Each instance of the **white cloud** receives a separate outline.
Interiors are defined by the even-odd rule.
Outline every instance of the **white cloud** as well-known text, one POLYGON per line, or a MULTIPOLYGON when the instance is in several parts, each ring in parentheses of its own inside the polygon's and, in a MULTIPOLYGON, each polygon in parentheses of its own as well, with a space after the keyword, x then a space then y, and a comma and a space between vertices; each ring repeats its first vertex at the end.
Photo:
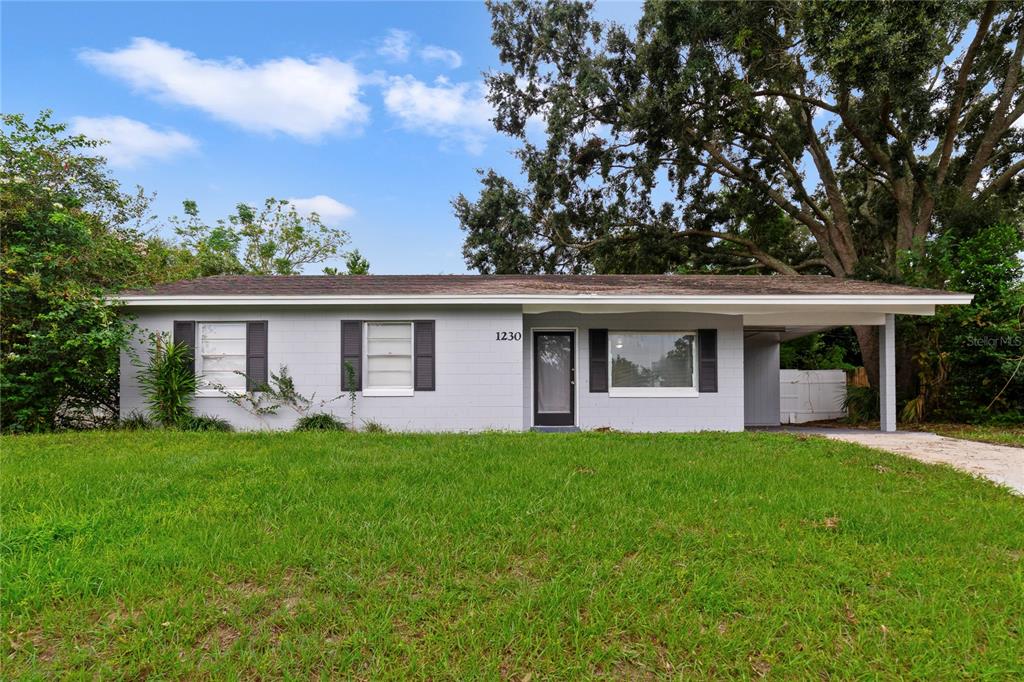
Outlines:
POLYGON ((454 50, 433 45, 427 45, 419 53, 421 58, 425 61, 438 61, 443 63, 452 69, 459 68, 462 64, 462 58, 460 54, 454 50))
POLYGON ((102 72, 125 81, 138 90, 152 94, 164 100, 199 109, 220 120, 257 132, 279 132, 307 140, 314 140, 327 133, 337 133, 357 128, 368 119, 368 108, 360 100, 361 76, 351 64, 327 57, 306 60, 290 57, 266 61, 251 65, 239 59, 215 60, 199 58, 193 53, 147 38, 135 38, 128 47, 108 52, 87 49, 80 54, 81 59, 102 72))
POLYGON ((402 127, 408 130, 421 131, 447 141, 456 141, 464 145, 467 151, 474 154, 482 153, 484 146, 484 135, 493 129, 489 119, 493 116, 493 110, 485 98, 485 91, 482 84, 460 83, 454 84, 442 77, 438 78, 433 85, 429 85, 407 74, 403 77, 392 77, 385 89, 384 99, 387 109, 400 120, 402 127))
POLYGON ((387 36, 383 38, 377 49, 377 53, 394 61, 403 62, 408 60, 410 53, 410 44, 413 39, 412 33, 407 31, 396 29, 390 29, 387 36))
POLYGON ((83 135, 91 139, 108 141, 97 150, 114 167, 130 168, 145 160, 164 160, 183 153, 191 152, 198 148, 198 142, 190 136, 175 130, 157 130, 142 122, 121 116, 107 117, 73 117, 70 122, 70 133, 78 135, 83 135))
POLYGON ((307 215, 311 213, 317 213, 323 222, 328 225, 334 225, 353 215, 356 211, 351 207, 325 195, 317 195, 307 198, 293 198, 287 199, 300 214, 307 215))

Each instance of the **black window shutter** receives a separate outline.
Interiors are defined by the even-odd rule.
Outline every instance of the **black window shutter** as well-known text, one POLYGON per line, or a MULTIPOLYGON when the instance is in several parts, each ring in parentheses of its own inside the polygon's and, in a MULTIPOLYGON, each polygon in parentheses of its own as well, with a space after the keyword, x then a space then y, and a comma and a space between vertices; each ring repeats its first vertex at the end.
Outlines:
POLYGON ((427 321, 414 321, 414 391, 435 391, 435 323, 432 319, 427 321))
POLYGON ((193 374, 195 371, 196 323, 193 321, 173 321, 173 342, 176 344, 183 344, 189 348, 192 362, 193 374))
POLYGON ((589 391, 597 393, 608 393, 608 329, 589 329, 589 391))
POLYGON ((718 392, 717 369, 717 329, 699 329, 698 334, 698 378, 699 392, 718 392))
POLYGON ((362 388, 361 381, 362 369, 361 365, 362 349, 362 321, 343 320, 341 324, 341 382, 342 390, 348 391, 353 390, 359 392, 362 388), (354 373, 354 385, 350 385, 347 366, 351 366, 354 373))
POLYGON ((250 392, 262 390, 268 385, 268 362, 267 358, 268 344, 267 338, 268 326, 267 321, 253 321, 246 324, 246 390, 250 392))

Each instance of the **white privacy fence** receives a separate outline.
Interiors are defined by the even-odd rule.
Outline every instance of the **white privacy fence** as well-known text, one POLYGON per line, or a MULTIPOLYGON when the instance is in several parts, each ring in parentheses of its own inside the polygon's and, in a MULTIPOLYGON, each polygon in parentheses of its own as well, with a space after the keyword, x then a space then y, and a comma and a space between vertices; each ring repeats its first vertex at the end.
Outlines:
POLYGON ((791 370, 781 369, 780 374, 780 420, 782 424, 795 424, 820 420, 836 419, 846 416, 842 406, 846 396, 846 373, 842 370, 791 370))

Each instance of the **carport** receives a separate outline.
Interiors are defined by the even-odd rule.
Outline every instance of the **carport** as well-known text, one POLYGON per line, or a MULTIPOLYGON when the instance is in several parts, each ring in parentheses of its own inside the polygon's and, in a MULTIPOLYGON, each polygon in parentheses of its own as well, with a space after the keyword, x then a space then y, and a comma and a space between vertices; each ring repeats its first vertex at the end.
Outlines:
POLYGON ((895 356, 895 318, 896 314, 924 316, 934 315, 936 304, 967 304, 974 298, 970 294, 934 292, 930 295, 888 295, 879 293, 871 296, 828 296, 819 301, 808 300, 804 305, 790 304, 779 310, 744 313, 744 422, 747 427, 779 426, 780 422, 780 343, 813 333, 841 326, 872 326, 877 329, 879 358, 880 427, 883 432, 896 431, 895 356))

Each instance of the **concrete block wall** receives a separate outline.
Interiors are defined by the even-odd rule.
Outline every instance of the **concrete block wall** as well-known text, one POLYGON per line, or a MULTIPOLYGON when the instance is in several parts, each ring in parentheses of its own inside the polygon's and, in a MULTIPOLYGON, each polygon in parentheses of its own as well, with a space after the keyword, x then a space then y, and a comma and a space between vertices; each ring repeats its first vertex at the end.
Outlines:
POLYGON ((528 429, 533 423, 532 330, 536 328, 564 328, 577 330, 576 410, 578 426, 582 429, 610 427, 618 430, 644 432, 678 432, 708 430, 743 431, 744 425, 743 323, 742 316, 668 312, 593 314, 554 312, 524 315, 523 374, 523 426, 528 429), (703 328, 716 328, 718 332, 718 393, 700 393, 693 397, 642 398, 638 397, 611 397, 606 393, 591 393, 589 389, 589 328, 637 331, 651 330, 692 331, 703 328))
MULTIPOLYGON (((173 320, 220 321, 268 320, 268 368, 276 372, 282 364, 287 366, 299 392, 307 396, 315 393, 317 400, 341 395, 340 320, 436 320, 436 391, 416 392, 412 397, 369 397, 358 395, 356 407, 356 423, 374 421, 396 431, 441 431, 520 430, 523 426, 523 364, 522 341, 496 341, 496 331, 521 332, 523 319, 520 306, 375 308, 305 306, 301 307, 235 308, 199 307, 132 309, 135 321, 142 331, 134 347, 143 359, 146 355, 142 340, 149 331, 171 333, 173 320)), ((290 429, 298 415, 284 407, 279 414, 259 419, 221 397, 200 397, 195 400, 194 412, 225 418, 239 429, 290 429)), ((137 381, 137 368, 128 353, 121 353, 121 414, 146 410, 137 381)), ((350 409, 347 393, 324 409, 347 422, 350 409)))

